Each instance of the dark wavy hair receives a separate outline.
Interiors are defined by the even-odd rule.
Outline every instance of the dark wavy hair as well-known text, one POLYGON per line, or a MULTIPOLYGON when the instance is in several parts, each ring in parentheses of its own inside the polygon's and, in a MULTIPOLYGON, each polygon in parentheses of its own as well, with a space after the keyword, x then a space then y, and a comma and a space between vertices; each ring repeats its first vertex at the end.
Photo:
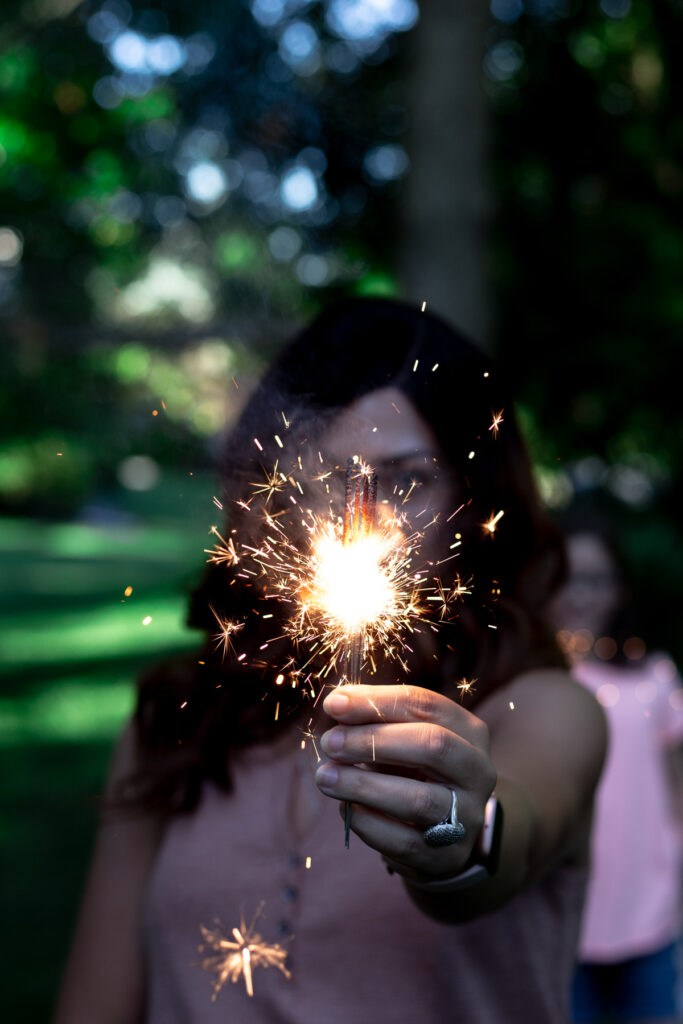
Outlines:
MULTIPOLYGON (((440 656, 434 675, 419 682, 455 696, 457 678, 477 679, 466 700, 471 706, 516 675, 536 667, 565 665, 544 616, 549 600, 563 578, 565 563, 561 535, 540 507, 525 447, 505 388, 489 358, 439 318, 390 299, 360 299, 332 306, 311 323, 280 353, 253 394, 224 447, 221 476, 228 531, 243 529, 245 512, 236 503, 262 466, 272 466, 281 453, 273 436, 282 432, 284 410, 290 423, 288 435, 313 446, 340 411, 364 395, 390 385, 405 393, 434 433, 442 449, 442 459, 457 481, 463 509, 457 515, 457 528, 462 536, 461 555, 449 564, 451 572, 471 581, 471 594, 458 604, 457 615, 440 636, 440 656), (494 538, 483 526, 494 511, 505 512, 494 538), (494 415, 504 411, 499 431, 491 428, 494 415), (252 438, 259 437, 263 452, 256 449, 252 438)), ((180 810, 196 806, 202 780, 209 777, 226 790, 230 788, 230 751, 240 746, 269 740, 313 711, 299 689, 272 686, 273 668, 280 652, 271 643, 265 657, 256 653, 273 629, 265 633, 263 619, 253 611, 259 583, 224 565, 210 564, 191 600, 189 622, 206 634, 199 656, 160 665, 141 679, 135 720, 143 768, 126 786, 126 798, 153 807, 180 810), (241 665, 217 651, 210 638, 217 630, 212 609, 221 616, 246 621, 238 646, 251 654, 241 665)))

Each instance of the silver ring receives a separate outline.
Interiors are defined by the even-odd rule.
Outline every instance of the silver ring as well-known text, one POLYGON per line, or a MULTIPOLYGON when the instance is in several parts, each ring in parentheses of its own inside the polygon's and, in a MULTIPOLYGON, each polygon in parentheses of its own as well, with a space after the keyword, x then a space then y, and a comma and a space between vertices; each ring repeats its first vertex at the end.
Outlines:
POLYGON ((451 790, 451 808, 449 817, 423 831, 423 837, 426 844, 432 847, 437 847, 451 845, 457 842, 464 837, 466 831, 464 826, 458 819, 457 795, 455 790, 451 790))

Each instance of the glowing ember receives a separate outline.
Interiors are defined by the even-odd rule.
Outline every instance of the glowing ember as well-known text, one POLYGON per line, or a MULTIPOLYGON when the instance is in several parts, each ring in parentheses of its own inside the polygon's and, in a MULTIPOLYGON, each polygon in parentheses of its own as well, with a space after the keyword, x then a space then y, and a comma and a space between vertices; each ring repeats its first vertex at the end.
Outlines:
POLYGON ((477 680, 475 679, 470 680, 463 678, 457 683, 457 688, 460 692, 460 699, 463 700, 465 695, 474 692, 474 685, 477 680))
POLYGON ((237 564, 239 560, 232 537, 226 541, 219 532, 216 526, 212 526, 209 531, 219 538, 220 543, 215 545, 214 549, 204 549, 205 552, 211 556, 208 561, 218 564, 225 563, 223 564, 233 565, 237 564))
POLYGON ((315 541, 312 559, 312 580, 306 596, 313 606, 329 619, 331 625, 336 624, 346 632, 354 632, 364 627, 381 615, 390 615, 394 602, 394 594, 385 566, 388 553, 387 545, 378 536, 370 536, 346 545, 333 535, 328 534, 315 541))
POLYGON ((222 647, 224 657, 230 649, 234 649, 232 642, 233 636, 243 628, 244 622, 233 622, 220 616, 211 605, 210 608, 219 627, 219 632, 214 634, 212 638, 218 647, 222 647))
POLYGON ((501 510, 493 516, 492 516, 490 520, 483 524, 484 528, 492 534, 495 532, 497 524, 504 514, 504 510, 501 510))
POLYGON ((216 975, 212 982, 213 993, 212 1002, 216 1000, 224 984, 228 981, 235 983, 242 977, 249 997, 253 996, 253 970, 258 967, 277 967, 286 978, 291 978, 291 973, 286 966, 287 951, 278 944, 268 945, 255 930, 255 924, 261 912, 261 906, 253 918, 251 925, 247 929, 243 916, 240 920, 240 927, 232 929, 233 940, 226 938, 218 926, 210 929, 201 924, 200 928, 204 942, 198 948, 199 952, 211 951, 212 955, 207 956, 199 964, 205 970, 216 975))
POLYGON ((500 410, 499 412, 493 414, 492 423, 488 429, 492 432, 494 437, 497 437, 499 431, 500 425, 503 421, 503 414, 504 410, 500 410))

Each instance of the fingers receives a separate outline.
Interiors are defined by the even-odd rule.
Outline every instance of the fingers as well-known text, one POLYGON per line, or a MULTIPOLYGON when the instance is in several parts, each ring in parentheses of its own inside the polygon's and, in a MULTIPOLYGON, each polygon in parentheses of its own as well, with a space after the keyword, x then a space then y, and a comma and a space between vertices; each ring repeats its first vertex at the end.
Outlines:
POLYGON ((321 792, 345 802, 352 808, 351 827, 360 838, 395 864, 437 877, 461 870, 481 828, 485 804, 494 787, 497 773, 489 756, 488 728, 482 721, 445 696, 418 686, 371 686, 359 684, 337 688, 324 700, 324 710, 339 722, 321 737, 321 747, 334 763, 320 766, 316 779, 321 792), (458 815, 467 832, 461 841, 451 846, 435 849, 424 842, 423 831, 448 817, 451 804, 451 789, 458 790, 458 815))
POLYGON ((321 746, 327 755, 342 764, 374 763, 409 768, 433 779, 460 786, 483 788, 490 782, 491 790, 495 782, 491 762, 483 751, 447 728, 439 725, 404 722, 378 725, 336 726, 321 737, 321 746))
POLYGON ((415 825, 422 831, 447 817, 451 809, 451 791, 441 784, 419 782, 415 780, 380 774, 338 764, 326 763, 318 767, 316 774, 316 783, 325 794, 353 803, 361 803, 387 816, 415 825))
MULTIPOLYGON (((426 876, 440 877, 456 874, 464 867, 471 851, 471 844, 467 841, 438 849, 431 848, 426 845, 420 829, 414 826, 393 820, 359 804, 351 804, 351 829, 369 846, 376 850, 393 863, 399 871, 406 868, 426 876)), ((344 812, 340 804, 340 812, 343 816, 344 812)))
POLYGON ((323 707, 327 714, 346 725, 357 725, 381 722, 429 722, 443 727, 457 733, 470 742, 488 749, 488 732, 484 723, 458 704, 439 693, 422 687, 405 685, 392 685, 374 686, 360 684, 337 688, 325 698, 323 707))

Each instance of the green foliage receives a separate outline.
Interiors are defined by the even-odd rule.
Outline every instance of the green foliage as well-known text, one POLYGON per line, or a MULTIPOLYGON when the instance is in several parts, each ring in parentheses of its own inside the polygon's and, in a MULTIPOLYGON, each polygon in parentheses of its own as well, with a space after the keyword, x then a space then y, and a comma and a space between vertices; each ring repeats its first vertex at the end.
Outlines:
POLYGON ((593 453, 611 460, 625 453, 651 453, 664 470, 678 463, 681 455, 675 367, 681 314, 679 281, 683 256, 681 133, 681 83, 673 53, 673 40, 681 35, 681 9, 665 0, 613 1, 602 6, 588 2, 574 5, 566 16, 544 20, 524 15, 496 29, 496 46, 515 45, 516 71, 489 82, 495 113, 494 171, 501 204, 494 249, 500 312, 499 349, 510 377, 537 420, 539 432, 552 436, 554 449, 570 459, 593 453))
POLYGON ((153 12, 141 0, 60 4, 47 0, 13 0, 14 18, 0 34, 0 233, 0 397, 13 442, 0 462, 0 508, 71 515, 91 493, 114 489, 120 460, 137 451, 197 468, 208 462, 203 439, 230 420, 232 376, 249 384, 291 325, 316 310, 324 296, 347 288, 388 293, 395 184, 367 176, 362 161, 378 143, 395 142, 403 127, 395 30, 386 28, 356 45, 331 30, 321 11, 305 17, 283 14, 284 24, 304 25, 313 42, 313 63, 301 64, 296 44, 285 61, 280 25, 255 17, 247 5, 205 0, 193 5, 172 2, 153 12), (289 201, 282 199, 287 174, 301 175, 289 201), (152 425, 150 416, 164 401, 163 412, 152 425), (247 346, 245 336, 259 338, 258 347, 247 346), (369 263, 379 268, 363 282, 369 263), (59 465, 51 450, 65 449, 59 465))
POLYGON ((146 663, 195 646, 195 635, 184 627, 187 581, 196 577, 206 534, 206 509, 210 506, 211 481, 193 477, 191 494, 181 478, 168 481, 134 510, 144 515, 147 526, 136 531, 124 527, 41 523, 37 519, 0 521, 0 606, 4 623, 0 668, 0 770, 3 780, 0 849, 5 870, 12 879, 3 904, 4 927, 11 938, 2 964, 3 1004, 8 1020, 32 1022, 49 1019, 73 924, 81 888, 112 743, 134 705, 134 680, 146 663), (40 957, 26 956, 35 943, 36 924, 40 924, 40 957), (171 516, 162 496, 174 497, 171 516))

